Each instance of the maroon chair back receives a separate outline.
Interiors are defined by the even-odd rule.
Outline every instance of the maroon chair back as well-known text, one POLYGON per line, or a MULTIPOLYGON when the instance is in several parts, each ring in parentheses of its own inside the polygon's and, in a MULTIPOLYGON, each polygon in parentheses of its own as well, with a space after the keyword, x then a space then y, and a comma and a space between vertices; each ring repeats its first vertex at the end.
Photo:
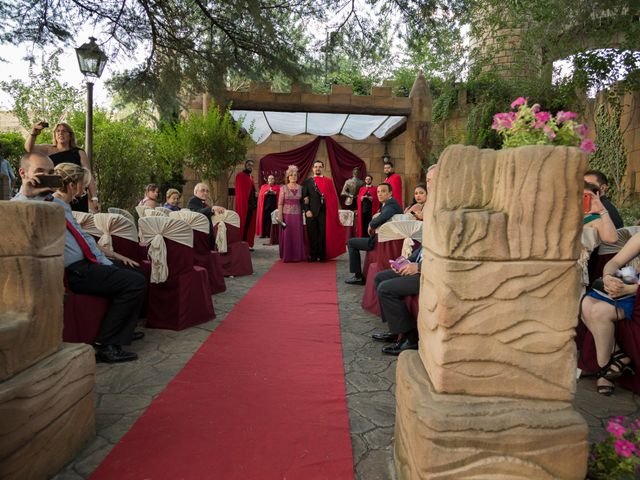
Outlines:
POLYGON ((167 251, 167 262, 169 273, 169 277, 167 278, 167 282, 173 281, 181 274, 192 270, 194 265, 194 249, 190 247, 165 238, 165 240, 167 251))
POLYGON ((137 242, 132 241, 128 239, 112 235, 111 239, 112 239, 113 250, 119 254, 123 255, 141 264, 146 258, 146 249, 137 242))

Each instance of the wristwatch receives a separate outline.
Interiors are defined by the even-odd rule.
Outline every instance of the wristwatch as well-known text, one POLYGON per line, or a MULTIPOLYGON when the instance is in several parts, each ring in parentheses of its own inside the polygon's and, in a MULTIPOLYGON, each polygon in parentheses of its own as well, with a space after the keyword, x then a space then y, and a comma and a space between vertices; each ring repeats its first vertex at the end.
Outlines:
POLYGON ((98 197, 95 196, 90 199, 94 202, 99 202, 99 201, 98 197))

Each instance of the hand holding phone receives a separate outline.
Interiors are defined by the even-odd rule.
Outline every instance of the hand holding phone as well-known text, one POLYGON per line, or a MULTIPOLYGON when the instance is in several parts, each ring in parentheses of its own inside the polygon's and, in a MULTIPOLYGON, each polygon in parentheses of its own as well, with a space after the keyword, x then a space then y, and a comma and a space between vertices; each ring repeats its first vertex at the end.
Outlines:
POLYGON ((400 270, 403 266, 408 264, 411 263, 410 261, 403 256, 401 256, 394 260, 390 258, 389 262, 390 266, 394 269, 396 270, 400 270))

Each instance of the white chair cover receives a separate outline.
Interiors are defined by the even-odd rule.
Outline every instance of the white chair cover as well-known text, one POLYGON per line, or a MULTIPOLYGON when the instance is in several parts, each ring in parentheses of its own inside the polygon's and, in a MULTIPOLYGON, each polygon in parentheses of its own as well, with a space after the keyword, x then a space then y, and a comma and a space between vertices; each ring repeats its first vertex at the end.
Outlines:
POLYGON ((271 223, 275 225, 279 224, 278 219, 278 210, 276 209, 271 212, 271 223))
POLYGON ((399 221, 389 221, 380 226, 377 231, 379 242, 385 242, 393 240, 403 239, 402 255, 406 257, 410 256, 413 250, 414 240, 422 240, 422 230, 423 222, 415 220, 401 220, 399 221))
POLYGON ((140 233, 144 241, 149 243, 148 255, 152 262, 151 277, 151 283, 160 283, 165 282, 169 275, 166 256, 167 256, 166 244, 163 238, 167 238, 181 244, 193 247, 193 235, 191 227, 184 222, 178 219, 166 217, 163 215, 140 218, 139 225, 140 233))
POLYGON ((138 215, 138 218, 142 218, 145 217, 145 212, 147 209, 147 207, 139 205, 135 207, 135 209, 138 215))
POLYGON ((108 208, 108 213, 112 213, 122 215, 129 220, 135 225, 135 219, 133 215, 129 212, 126 210, 118 208, 113 207, 109 207, 111 208, 108 208))
POLYGON ((103 233, 97 243, 113 252, 112 236, 115 236, 127 239, 137 243, 138 241, 138 234, 134 224, 123 215, 111 213, 99 213, 94 215, 94 222, 97 229, 103 233))
POLYGON ((161 216, 167 216, 162 212, 155 209, 150 208, 146 208, 144 212, 144 217, 161 216))
POLYGON ((228 249, 227 244, 227 229, 226 225, 227 223, 233 226, 240 227, 240 218, 236 211, 230 210, 226 210, 221 214, 216 214, 212 216, 212 223, 214 227, 217 225, 216 242, 217 251, 221 253, 226 253, 228 249))
POLYGON ((396 214, 392 216, 390 221, 416 221, 415 217, 410 214, 406 214, 402 213, 404 214, 396 214))
POLYGON ((590 227, 583 227, 581 238, 582 250, 579 258, 577 264, 581 271, 583 288, 589 285, 589 281, 588 262, 591 254, 601 243, 597 230, 590 227))
POLYGON ((72 214, 83 230, 93 236, 101 237, 102 232, 96 228, 93 214, 85 212, 73 211, 72 210, 72 214))
POLYGON ((199 231, 205 233, 209 234, 209 220, 205 215, 198 212, 194 212, 187 209, 187 210, 174 211, 170 211, 169 217, 179 219, 183 221, 189 225, 193 230, 199 231))
POLYGON ((353 226, 354 220, 354 211, 351 210, 341 209, 339 211, 338 209, 339 217, 340 221, 343 226, 349 227, 353 226))
POLYGON ((169 209, 161 206, 159 206, 154 209, 159 212, 160 212, 166 216, 170 216, 168 215, 173 211, 169 209))

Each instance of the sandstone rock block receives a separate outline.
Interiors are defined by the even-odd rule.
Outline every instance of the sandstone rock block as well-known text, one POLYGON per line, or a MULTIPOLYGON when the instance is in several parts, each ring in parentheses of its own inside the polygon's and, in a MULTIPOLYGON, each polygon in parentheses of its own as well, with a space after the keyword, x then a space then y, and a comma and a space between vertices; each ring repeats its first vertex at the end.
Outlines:
POLYGON ((54 203, 48 202, 0 202, 0 231, 6 232, 0 244, 0 257, 11 256, 34 256, 45 257, 62 255, 64 247, 64 236, 65 228, 64 213, 62 207, 54 203))
POLYGON ((416 351, 406 352, 399 357, 397 365, 395 448, 395 460, 399 478, 403 480, 428 479, 457 480, 462 478, 542 480, 561 479, 581 480, 585 477, 588 448, 587 438, 588 426, 567 402, 532 400, 516 400, 498 397, 476 397, 464 395, 439 394, 434 389, 416 351))
POLYGON ((47 478, 61 469, 95 432, 94 404, 95 362, 93 350, 90 346, 82 344, 63 344, 62 349, 7 381, 0 383, 0 478, 21 480, 47 478))

